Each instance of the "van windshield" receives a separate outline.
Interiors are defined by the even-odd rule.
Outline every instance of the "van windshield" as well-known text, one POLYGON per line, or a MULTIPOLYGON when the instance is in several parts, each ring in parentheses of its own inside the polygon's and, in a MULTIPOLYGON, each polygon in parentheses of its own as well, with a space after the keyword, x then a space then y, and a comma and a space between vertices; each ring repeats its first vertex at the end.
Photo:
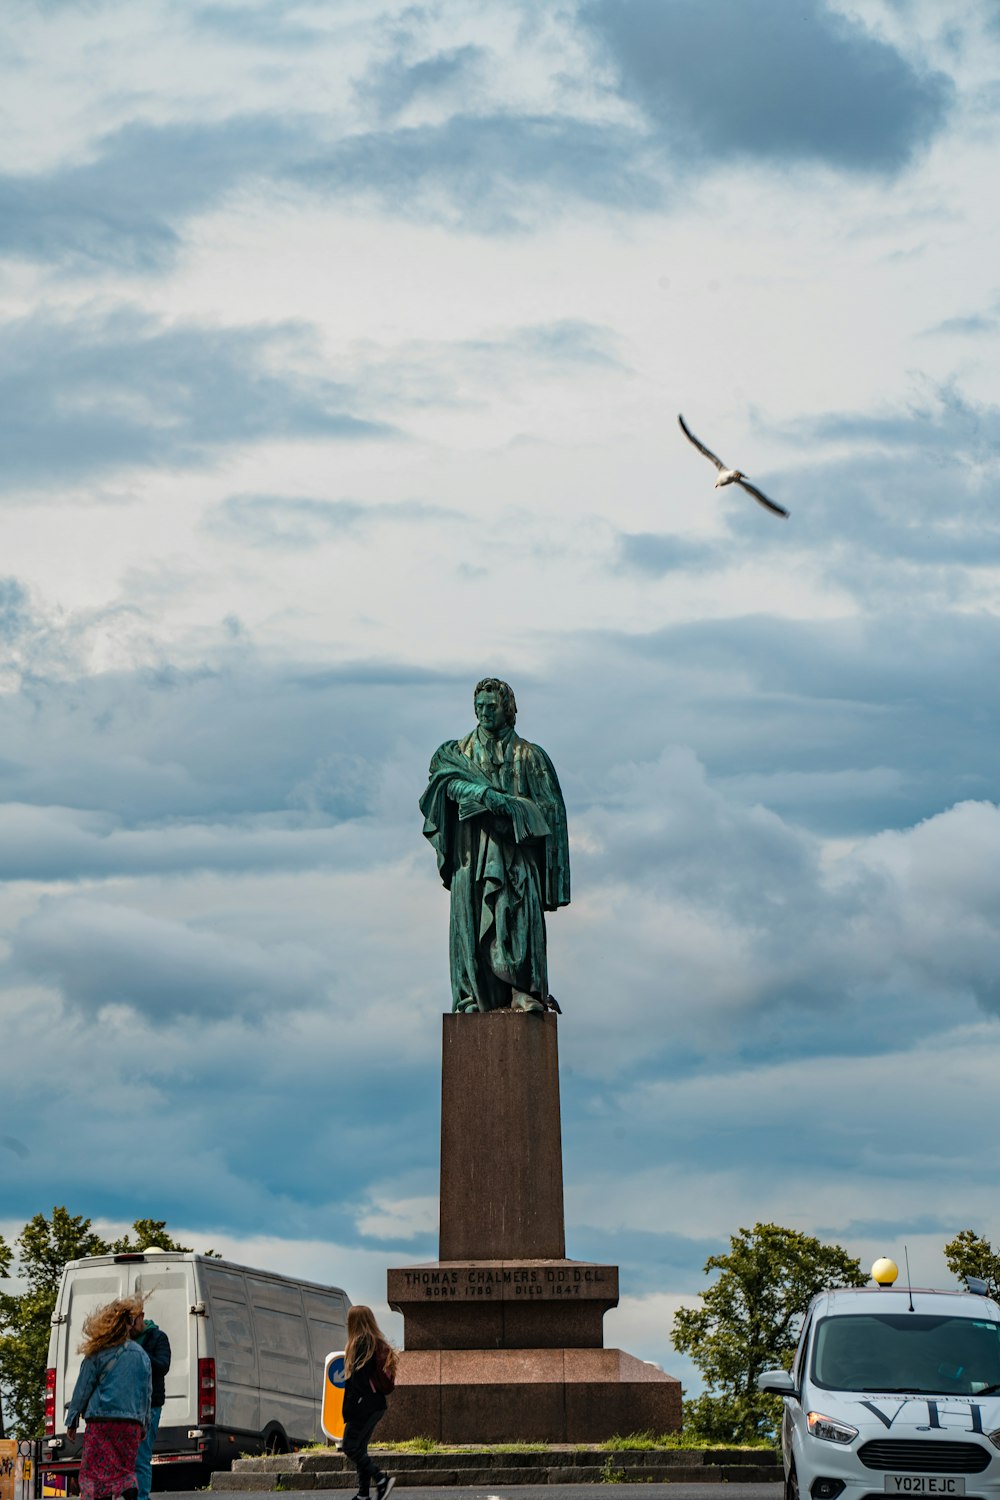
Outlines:
POLYGON ((813 1345, 812 1378, 817 1385, 828 1389, 865 1392, 905 1392, 921 1394, 974 1395, 1000 1385, 1000 1323, 963 1317, 903 1313, 864 1314, 829 1317, 818 1322, 813 1345))

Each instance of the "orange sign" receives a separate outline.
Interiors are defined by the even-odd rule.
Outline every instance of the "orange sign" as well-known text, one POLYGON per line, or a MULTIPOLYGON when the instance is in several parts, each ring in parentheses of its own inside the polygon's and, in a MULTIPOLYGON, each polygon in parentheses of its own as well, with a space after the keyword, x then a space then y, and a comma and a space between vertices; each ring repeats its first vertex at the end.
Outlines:
POLYGON ((345 1382, 344 1363, 344 1351, 338 1351, 328 1355, 325 1361, 321 1421, 323 1432, 339 1446, 344 1432, 345 1424, 343 1412, 343 1399, 345 1382))

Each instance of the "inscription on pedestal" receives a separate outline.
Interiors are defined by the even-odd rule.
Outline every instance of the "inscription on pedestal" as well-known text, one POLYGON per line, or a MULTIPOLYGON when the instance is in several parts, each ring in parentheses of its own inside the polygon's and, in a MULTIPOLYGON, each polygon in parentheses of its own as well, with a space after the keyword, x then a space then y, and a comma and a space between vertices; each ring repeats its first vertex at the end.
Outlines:
POLYGON ((603 1316, 618 1303, 618 1267, 581 1261, 540 1259, 499 1261, 439 1261, 388 1270, 387 1287, 389 1304, 406 1318, 406 1349, 465 1349, 600 1348, 603 1342, 603 1316))
POLYGON ((614 1305, 618 1299, 618 1270, 617 1266, 575 1262, 531 1264, 520 1261, 516 1263, 492 1262, 439 1263, 388 1270, 388 1289, 389 1305, 406 1304, 427 1300, 562 1301, 591 1299, 614 1305))

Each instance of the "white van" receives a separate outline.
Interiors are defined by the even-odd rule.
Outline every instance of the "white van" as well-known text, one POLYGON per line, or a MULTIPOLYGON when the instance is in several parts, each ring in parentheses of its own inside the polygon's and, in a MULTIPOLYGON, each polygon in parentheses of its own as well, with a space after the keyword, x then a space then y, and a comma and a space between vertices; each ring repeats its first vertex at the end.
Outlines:
POLYGON ((205 1472, 228 1467, 240 1453, 281 1452, 323 1438, 320 1426, 324 1363, 328 1353, 345 1348, 348 1297, 342 1290, 254 1269, 193 1252, 149 1251, 78 1259, 65 1267, 52 1322, 46 1381, 46 1428, 44 1468, 53 1476, 74 1476, 78 1468, 83 1439, 68 1440, 64 1412, 79 1372, 83 1321, 94 1308, 139 1291, 150 1294, 146 1313, 169 1337, 172 1358, 152 1463, 197 1464, 205 1472))
POLYGON ((788 1500, 880 1500, 887 1495, 969 1497, 1000 1500, 1000 1306, 982 1294, 885 1287, 829 1290, 815 1297, 806 1315, 791 1371, 769 1370, 757 1377, 759 1389, 785 1397, 781 1434, 788 1500))

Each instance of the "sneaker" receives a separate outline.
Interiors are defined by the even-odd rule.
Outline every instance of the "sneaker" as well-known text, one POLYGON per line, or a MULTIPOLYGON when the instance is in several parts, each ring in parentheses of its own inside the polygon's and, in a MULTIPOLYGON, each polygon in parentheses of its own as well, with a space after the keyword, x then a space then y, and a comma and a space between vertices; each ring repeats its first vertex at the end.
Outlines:
POLYGON ((378 1481, 376 1490, 377 1500, 385 1500, 396 1483, 395 1477, 384 1475, 382 1479, 378 1481))

